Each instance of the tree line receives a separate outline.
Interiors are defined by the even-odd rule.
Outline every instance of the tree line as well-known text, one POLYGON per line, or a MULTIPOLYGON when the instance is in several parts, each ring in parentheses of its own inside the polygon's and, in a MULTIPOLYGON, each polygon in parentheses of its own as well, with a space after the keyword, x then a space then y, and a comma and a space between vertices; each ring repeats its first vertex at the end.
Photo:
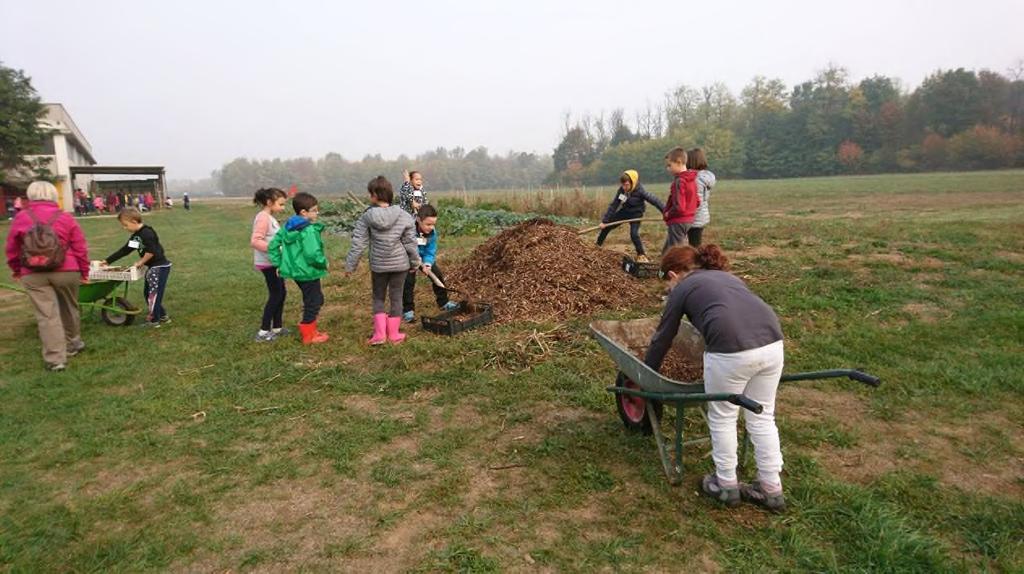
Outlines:
POLYGON ((704 147, 713 170, 723 175, 750 178, 769 178, 866 173, 985 169, 1024 165, 1024 63, 1019 63, 1005 75, 988 70, 974 71, 961 68, 933 73, 911 92, 903 90, 898 79, 877 75, 851 83, 846 69, 832 64, 807 81, 789 88, 780 80, 757 76, 736 96, 722 82, 699 88, 681 85, 667 93, 662 101, 628 115, 620 108, 609 114, 585 114, 576 120, 566 117, 562 137, 553 155, 554 172, 548 180, 572 184, 596 184, 614 182, 623 169, 636 168, 649 179, 664 179, 663 158, 667 150, 675 146, 704 147))
POLYGON ((286 187, 295 184, 299 190, 315 193, 333 193, 350 190, 361 194, 369 180, 381 173, 391 178, 396 187, 402 182, 396 182, 403 170, 417 170, 423 173, 430 189, 473 190, 504 188, 517 188, 541 185, 552 172, 551 156, 519 152, 510 152, 504 155, 491 155, 484 146, 468 151, 460 147, 448 149, 442 147, 411 158, 404 155, 392 160, 385 159, 380 155, 368 155, 357 161, 347 160, 337 153, 329 153, 318 159, 309 158, 261 160, 238 158, 226 164, 212 175, 226 195, 248 195, 260 187, 271 186, 286 187))

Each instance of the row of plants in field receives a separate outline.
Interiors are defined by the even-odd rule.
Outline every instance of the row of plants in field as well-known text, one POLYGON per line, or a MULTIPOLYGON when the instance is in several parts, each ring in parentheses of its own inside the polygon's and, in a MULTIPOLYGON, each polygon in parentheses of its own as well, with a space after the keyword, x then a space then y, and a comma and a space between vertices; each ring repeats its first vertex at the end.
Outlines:
MULTIPOLYGON (((534 217, 545 217, 557 223, 576 227, 585 225, 588 221, 584 218, 530 213, 515 212, 504 209, 484 209, 465 207, 459 202, 443 202, 439 207, 438 229, 443 236, 473 236, 490 235, 534 217)), ((349 234, 354 229, 356 221, 367 207, 350 200, 333 201, 325 200, 320 203, 321 222, 325 225, 328 232, 334 234, 349 234)))

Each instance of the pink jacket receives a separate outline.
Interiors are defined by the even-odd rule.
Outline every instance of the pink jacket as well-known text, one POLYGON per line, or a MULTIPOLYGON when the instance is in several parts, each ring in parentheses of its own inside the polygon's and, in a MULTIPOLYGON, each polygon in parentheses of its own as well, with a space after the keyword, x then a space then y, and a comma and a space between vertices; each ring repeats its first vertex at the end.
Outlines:
MULTIPOLYGON (((20 258, 21 240, 25 233, 35 224, 27 211, 31 210, 38 220, 43 223, 49 222, 60 209, 57 203, 45 201, 30 201, 26 209, 19 212, 12 222, 6 243, 7 262, 15 277, 34 272, 22 267, 20 258)), ((84 280, 88 278, 89 268, 88 248, 86 240, 78 224, 70 214, 62 213, 53 223, 54 230, 64 246, 66 251, 64 265, 56 271, 72 271, 79 272, 84 280)))

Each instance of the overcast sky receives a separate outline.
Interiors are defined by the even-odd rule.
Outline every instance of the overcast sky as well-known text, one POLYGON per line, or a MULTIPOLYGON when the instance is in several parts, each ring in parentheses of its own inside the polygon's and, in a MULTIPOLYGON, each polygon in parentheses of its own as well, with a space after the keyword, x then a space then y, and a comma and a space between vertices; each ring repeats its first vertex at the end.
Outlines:
POLYGON ((56 1, 0 0, 0 59, 8 66, 26 70, 44 101, 63 103, 92 145, 100 164, 166 164, 170 178, 199 178, 233 158, 319 157, 332 150, 354 160, 370 153, 413 155, 442 145, 549 153, 557 143, 563 113, 640 108, 680 83, 697 86, 722 80, 737 93, 755 74, 781 78, 789 85, 807 79, 831 61, 846 67, 854 80, 877 73, 899 77, 910 88, 939 68, 987 68, 1002 72, 1024 55, 1024 1, 862 1, 840 3, 816 1, 649 1, 613 2, 602 0, 363 2, 261 1, 56 1))

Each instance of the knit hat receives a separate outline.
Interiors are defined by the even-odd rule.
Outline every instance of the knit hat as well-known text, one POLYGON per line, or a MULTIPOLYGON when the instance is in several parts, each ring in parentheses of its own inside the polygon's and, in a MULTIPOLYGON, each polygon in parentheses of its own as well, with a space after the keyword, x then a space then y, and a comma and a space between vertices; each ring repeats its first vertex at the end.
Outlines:
POLYGON ((627 170, 622 173, 630 180, 631 184, 631 189, 636 189, 638 183, 639 177, 637 170, 627 170))

